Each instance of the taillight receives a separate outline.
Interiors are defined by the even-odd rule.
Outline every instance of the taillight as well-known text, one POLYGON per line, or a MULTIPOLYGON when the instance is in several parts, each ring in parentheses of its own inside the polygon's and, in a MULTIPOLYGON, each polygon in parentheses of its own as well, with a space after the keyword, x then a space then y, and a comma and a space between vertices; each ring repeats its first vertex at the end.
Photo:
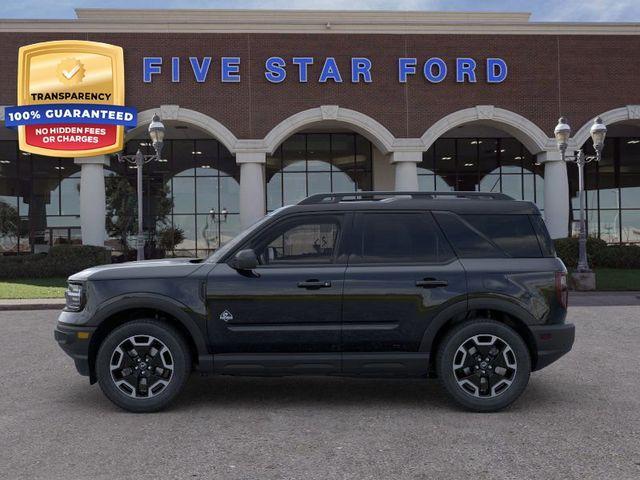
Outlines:
POLYGON ((556 293, 558 302, 566 309, 568 305, 568 293, 567 274, 564 272, 556 272, 555 280, 556 288, 556 293))

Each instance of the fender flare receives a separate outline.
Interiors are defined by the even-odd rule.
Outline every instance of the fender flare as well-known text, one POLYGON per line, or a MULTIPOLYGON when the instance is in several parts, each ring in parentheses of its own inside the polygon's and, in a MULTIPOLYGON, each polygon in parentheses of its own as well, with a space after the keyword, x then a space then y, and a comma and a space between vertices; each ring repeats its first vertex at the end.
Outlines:
POLYGON ((451 305, 444 309, 431 321, 424 334, 418 351, 425 352, 430 352, 433 343, 438 333, 445 324, 452 318, 459 315, 466 315, 469 311, 481 309, 494 310, 501 311, 515 318, 528 327, 539 323, 532 314, 523 307, 508 297, 498 296, 492 296, 490 297, 478 297, 470 298, 466 301, 461 301, 451 305))
MULTIPOLYGON (((197 350, 196 354, 201 359, 209 354, 206 342, 206 328, 202 329, 188 312, 190 308, 182 303, 164 295, 149 293, 128 293, 110 299, 104 302, 96 312, 93 317, 93 321, 98 327, 103 320, 116 314, 130 309, 143 308, 158 310, 174 317, 189 333, 197 350)), ((202 321, 206 322, 206 316, 204 316, 202 321)))

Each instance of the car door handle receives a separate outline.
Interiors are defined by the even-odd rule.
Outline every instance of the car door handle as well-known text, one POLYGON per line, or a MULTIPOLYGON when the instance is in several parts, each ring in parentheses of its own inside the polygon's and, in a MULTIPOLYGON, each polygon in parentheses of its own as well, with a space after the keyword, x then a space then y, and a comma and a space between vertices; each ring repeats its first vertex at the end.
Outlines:
POLYGON ((297 285, 299 288, 314 289, 327 288, 331 287, 331 282, 329 281, 320 281, 313 279, 315 280, 308 280, 299 282, 297 285))
POLYGON ((438 280, 430 278, 424 278, 426 279, 416 281, 415 284, 417 287, 426 288, 433 288, 444 287, 448 286, 448 282, 444 280, 438 280))

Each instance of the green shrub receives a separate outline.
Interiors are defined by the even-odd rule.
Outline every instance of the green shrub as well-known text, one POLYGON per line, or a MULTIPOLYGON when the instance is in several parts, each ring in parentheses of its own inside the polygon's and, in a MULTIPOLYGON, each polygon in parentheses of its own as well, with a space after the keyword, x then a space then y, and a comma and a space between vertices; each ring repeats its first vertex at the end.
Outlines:
MULTIPOLYGON (((630 245, 608 245, 605 241, 590 236, 587 240, 587 256, 590 267, 595 268, 640 268, 640 246, 630 245)), ((564 238, 555 241, 555 245, 558 256, 562 259, 568 269, 576 269, 578 258, 578 238, 564 238)))
POLYGON ((48 254, 44 253, 14 256, 0 256, 0 277, 5 279, 22 278, 65 277, 90 267, 110 263, 110 253, 105 247, 69 245, 58 245, 51 248, 48 254))

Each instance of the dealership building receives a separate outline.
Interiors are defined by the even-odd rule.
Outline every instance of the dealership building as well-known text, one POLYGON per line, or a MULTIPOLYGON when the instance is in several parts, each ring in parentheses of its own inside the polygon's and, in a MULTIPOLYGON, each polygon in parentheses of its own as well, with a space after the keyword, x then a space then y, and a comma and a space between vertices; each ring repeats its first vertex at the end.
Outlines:
MULTIPOLYGON (((16 105, 18 50, 21 46, 52 40, 88 40, 121 46, 124 51, 126 105, 138 109, 138 126, 126 132, 125 153, 152 152, 146 130, 156 112, 167 127, 161 161, 151 161, 143 168, 144 222, 149 238, 171 225, 184 231, 184 239, 175 248, 175 254, 203 256, 267 213, 317 192, 345 192, 362 190, 499 192, 538 204, 553 238, 575 234, 579 203, 577 166, 562 161, 553 132, 560 116, 565 116, 573 129, 568 149, 593 153, 589 132, 595 117, 600 116, 608 129, 601 161, 585 167, 588 232, 610 243, 640 243, 640 23, 533 23, 527 13, 476 13, 316 11, 146 10, 78 9, 73 20, 0 20, 0 106, 16 105)), ((0 253, 39 252, 59 243, 82 243, 119 248, 119 239, 106 227, 106 211, 112 211, 118 183, 126 178, 135 192, 136 168, 109 155, 85 158, 55 158, 20 152, 16 131, 0 126, 0 253)))

